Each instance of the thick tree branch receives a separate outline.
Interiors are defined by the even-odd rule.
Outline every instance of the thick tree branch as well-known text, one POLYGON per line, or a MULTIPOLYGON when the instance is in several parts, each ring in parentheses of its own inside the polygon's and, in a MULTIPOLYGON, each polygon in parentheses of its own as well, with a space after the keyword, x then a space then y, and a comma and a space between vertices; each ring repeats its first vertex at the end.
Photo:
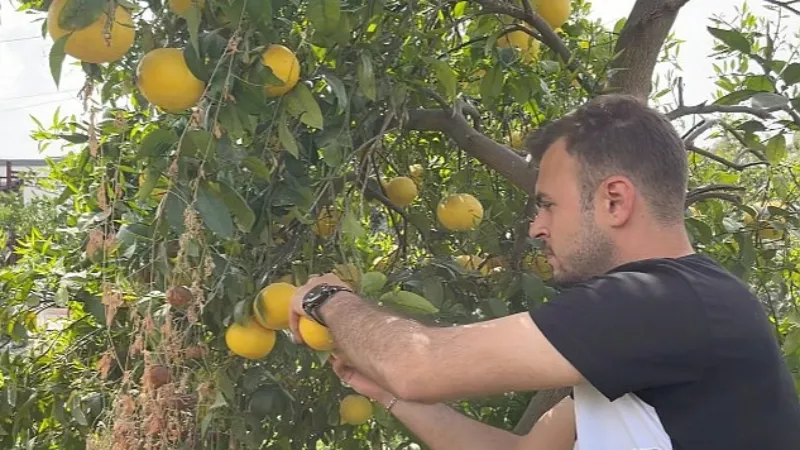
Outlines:
POLYGON ((612 74, 609 80, 609 90, 634 95, 643 101, 647 100, 652 88, 651 82, 654 68, 657 62, 658 56, 681 7, 690 0, 637 0, 618 39, 614 53, 619 55, 611 64, 612 74))
MULTIPOLYGON (((408 112, 408 119, 404 126, 407 130, 428 131, 441 131, 448 135, 463 150, 497 172, 530 195, 534 194, 535 176, 535 168, 528 163, 522 155, 516 153, 509 148, 494 141, 473 128, 459 111, 452 111, 429 109, 416 109, 408 112)), ((463 111, 469 113, 471 107, 466 107, 463 111)))
POLYGON ((561 389, 544 390, 537 392, 530 401, 519 422, 514 428, 512 432, 518 435, 524 435, 530 432, 533 426, 540 417, 549 411, 552 407, 558 403, 570 393, 571 388, 559 388, 561 389))

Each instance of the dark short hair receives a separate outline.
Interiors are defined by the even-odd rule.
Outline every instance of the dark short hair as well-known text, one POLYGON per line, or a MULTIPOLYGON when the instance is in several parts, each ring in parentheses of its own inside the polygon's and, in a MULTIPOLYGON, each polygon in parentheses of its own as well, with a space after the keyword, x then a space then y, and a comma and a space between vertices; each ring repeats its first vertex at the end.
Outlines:
POLYGON ((525 148, 538 163, 546 151, 561 138, 565 139, 566 151, 579 161, 581 173, 581 189, 584 205, 590 205, 593 193, 602 180, 613 175, 623 175, 629 177, 641 191, 649 204, 655 217, 663 223, 673 223, 683 220, 688 179, 688 167, 687 156, 682 140, 667 118, 635 97, 621 94, 610 94, 597 97, 561 118, 542 127, 525 138, 525 148))

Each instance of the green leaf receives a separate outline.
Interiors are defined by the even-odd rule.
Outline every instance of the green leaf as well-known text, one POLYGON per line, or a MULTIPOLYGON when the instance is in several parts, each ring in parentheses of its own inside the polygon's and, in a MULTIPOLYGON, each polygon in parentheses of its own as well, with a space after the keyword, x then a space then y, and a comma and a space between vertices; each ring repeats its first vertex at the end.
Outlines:
POLYGON ((147 158, 157 156, 167 156, 170 149, 178 140, 178 135, 174 130, 168 129, 158 128, 145 135, 141 142, 139 147, 138 156, 142 158, 147 158))
POLYGON ((451 100, 455 98, 457 86, 457 77, 451 66, 445 61, 440 59, 428 57, 421 58, 432 67, 443 88, 446 95, 451 100))
POLYGON ((740 259, 736 262, 742 265, 743 271, 740 276, 746 278, 751 273, 756 257, 756 250, 752 240, 747 234, 738 233, 734 235, 734 239, 739 246, 740 259))
POLYGON ((727 30, 711 27, 707 27, 708 31, 715 37, 732 49, 737 50, 748 55, 751 51, 751 44, 745 36, 736 30, 727 30))
POLYGON ((294 89, 290 93, 286 94, 287 98, 287 107, 290 114, 295 117, 308 126, 314 128, 323 129, 323 117, 320 107, 309 88, 304 83, 298 83, 294 89))
POLYGON ((749 120, 740 124, 736 128, 744 131, 748 133, 754 133, 759 132, 766 131, 766 128, 762 122, 758 120, 749 120))
POLYGON ((60 283, 59 287, 54 297, 54 302, 57 307, 62 307, 66 306, 69 300, 69 292, 66 284, 60 283))
POLYGON ((758 93, 758 91, 750 90, 741 90, 739 91, 735 91, 731 93, 717 99, 713 104, 722 105, 735 105, 749 99, 758 93))
POLYGON ((209 156, 213 155, 213 150, 216 145, 216 141, 213 135, 209 132, 205 130, 193 130, 186 133, 182 142, 180 150, 182 157, 195 157, 199 159, 205 159, 209 156))
POLYGON ((339 24, 341 17, 341 9, 339 0, 310 0, 308 4, 307 16, 313 27, 325 34, 335 31, 336 26, 339 24))
POLYGON ((343 235, 356 239, 363 237, 366 233, 366 231, 352 210, 348 209, 342 217, 341 230, 343 235))
POLYGON ((498 298, 492 297, 487 300, 487 302, 489 309, 496 318, 508 316, 510 312, 508 306, 505 302, 498 298))
POLYGON ((792 85, 800 82, 800 63, 792 63, 786 66, 781 76, 784 81, 787 85, 792 85))
POLYGON ((190 42, 195 52, 199 56, 200 54, 199 35, 199 30, 201 18, 201 14, 199 9, 196 5, 192 4, 186 13, 186 19, 190 42))
POLYGON ((789 104, 789 99, 782 95, 770 92, 760 92, 752 96, 751 102, 753 106, 760 108, 764 108, 781 107, 789 104))
POLYGON ((468 2, 466 1, 459 1, 454 5, 453 12, 453 16, 454 18, 458 18, 464 15, 468 2))
POLYGON ((140 185, 136 195, 136 198, 140 201, 147 199, 150 195, 157 183, 160 177, 160 171, 148 169, 145 174, 144 182, 140 185))
POLYGON ((223 181, 219 181, 214 185, 217 187, 222 198, 229 211, 231 211, 235 217, 241 231, 246 233, 251 231, 255 221, 255 214, 243 197, 233 188, 223 181))
POLYGON ((65 50, 65 46, 70 36, 69 32, 55 41, 50 50, 49 57, 49 62, 51 74, 57 87, 59 86, 63 63, 66 55, 65 50))
POLYGON ((412 312, 426 314, 436 313, 440 310, 425 298, 413 292, 400 290, 402 291, 392 291, 384 294, 378 299, 384 303, 389 303, 400 306, 412 312))
POLYGON ((348 104, 348 99, 346 89, 341 79, 336 76, 332 74, 324 74, 323 76, 331 88, 337 99, 337 110, 340 114, 347 108, 348 104))
POLYGON ((754 76, 748 76, 744 83, 744 87, 749 90, 752 90, 762 92, 775 92, 775 86, 771 78, 765 75, 756 75, 754 76))
POLYGON ((382 290, 387 281, 387 276, 380 272, 374 271, 363 273, 361 280, 361 288, 363 293, 368 294, 376 294, 382 290))
POLYGON ((297 143, 290 131, 288 125, 288 117, 283 114, 278 122, 278 133, 279 139, 284 148, 297 160, 299 157, 299 151, 297 143))
POLYGON ((778 134, 769 139, 766 146, 765 156, 771 164, 778 164, 787 156, 786 139, 784 134, 778 134))
POLYGON ((252 156, 248 156, 242 160, 242 165, 256 176, 264 180, 269 180, 270 176, 270 172, 264 161, 256 157, 252 156))
POLYGON ((433 304, 438 306, 442 304, 444 300, 444 288, 441 277, 436 276, 432 276, 424 279, 422 285, 423 296, 433 304))
POLYGON ((233 235, 233 222, 231 218, 230 213, 224 202, 210 189, 203 182, 199 188, 195 205, 200 217, 208 228, 221 238, 231 238, 233 235))
POLYGON ((164 208, 167 221, 171 228, 179 235, 183 233, 184 229, 184 213, 188 204, 186 200, 187 198, 185 190, 175 187, 166 194, 164 208))
POLYGON ((59 15, 58 22, 58 26, 63 29, 69 31, 76 31, 87 27, 98 20, 105 11, 107 4, 105 0, 67 0, 59 15))
POLYGON ((800 348, 800 327, 793 327, 786 335, 784 339, 783 348, 784 355, 788 356, 792 356, 796 354, 800 348))
POLYGON ((377 90, 372 58, 368 52, 365 51, 360 54, 360 62, 357 69, 357 75, 360 92, 368 99, 374 101, 377 99, 377 90))
POLYGON ((521 285, 527 297, 534 300, 541 300, 546 291, 545 286, 539 277, 529 273, 523 273, 521 276, 521 285))
POLYGON ((481 80, 480 89, 481 97, 490 104, 493 104, 497 98, 501 95, 503 87, 503 72, 500 65, 495 65, 487 70, 485 77, 481 80))
POLYGON ((321 149, 322 158, 325 163, 330 167, 335 168, 340 166, 343 158, 342 151, 341 147, 335 143, 330 143, 332 144, 326 146, 321 149))
POLYGON ((73 394, 70 404, 70 411, 73 417, 80 425, 85 426, 89 425, 88 421, 81 407, 80 402, 80 396, 73 394))

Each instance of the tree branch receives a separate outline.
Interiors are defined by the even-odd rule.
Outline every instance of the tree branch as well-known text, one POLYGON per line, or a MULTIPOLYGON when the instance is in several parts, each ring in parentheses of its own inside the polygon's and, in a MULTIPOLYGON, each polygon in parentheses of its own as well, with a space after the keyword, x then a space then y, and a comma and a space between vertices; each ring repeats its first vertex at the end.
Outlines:
POLYGON ((770 0, 764 0, 768 3, 787 9, 795 14, 800 16, 800 10, 793 7, 791 5, 798 2, 792 0, 788 1, 770 0))
POLYGON ((707 192, 705 193, 697 194, 691 196, 687 195, 685 206, 687 208, 695 203, 709 199, 713 199, 712 198, 726 201, 737 204, 741 204, 742 202, 740 197, 735 195, 721 192, 707 192))
POLYGON ((609 88, 613 91, 633 95, 644 101, 648 100, 652 87, 651 83, 654 68, 657 62, 658 56, 681 7, 690 0, 637 0, 618 39, 614 52, 619 55, 611 64, 612 74, 609 80, 609 88))
POLYGON ((558 403, 570 393, 571 388, 559 388, 561 389, 544 390, 537 392, 530 401, 520 420, 514 428, 512 432, 517 435, 525 435, 529 433, 536 422, 543 415, 549 411, 552 407, 558 403))
POLYGON ((769 165, 769 163, 765 161, 760 161, 742 164, 738 164, 721 157, 709 151, 700 148, 691 143, 686 143, 685 146, 687 150, 699 154, 715 161, 726 166, 727 167, 738 171, 742 171, 747 168, 760 165, 769 165))
POLYGON ((697 188, 687 193, 685 205, 686 208, 697 202, 713 198, 724 200, 741 205, 741 197, 726 192, 744 192, 746 188, 730 185, 710 185, 703 187, 697 188))
MULTIPOLYGON (((581 72, 579 65, 572 58, 571 52, 564 42, 541 16, 532 11, 526 11, 527 5, 523 8, 498 0, 473 0, 482 6, 485 12, 503 14, 526 22, 539 32, 540 36, 535 36, 556 53, 561 60, 565 63, 570 71, 575 72, 581 72)), ((593 92, 593 87, 585 77, 579 76, 577 78, 582 87, 590 94, 593 92)))
POLYGON ((537 202, 535 197, 531 196, 527 202, 523 210, 518 217, 516 228, 516 237, 511 252, 509 263, 513 271, 518 272, 521 268, 522 257, 524 253, 528 236, 528 230, 532 219, 537 209, 537 202))
POLYGON ((501 175, 530 195, 534 195, 534 189, 536 172, 534 167, 527 162, 524 157, 505 146, 494 141, 473 128, 462 114, 461 110, 469 114, 476 112, 470 105, 465 105, 453 111, 430 109, 417 109, 408 111, 408 120, 404 125, 404 129, 422 131, 441 131, 448 135, 461 149, 501 175))
POLYGON ((772 112, 783 109, 782 107, 762 108, 758 108, 739 105, 710 105, 704 103, 694 106, 679 106, 674 110, 667 113, 666 116, 670 121, 688 115, 699 114, 722 113, 738 113, 749 114, 766 120, 773 118, 772 112))

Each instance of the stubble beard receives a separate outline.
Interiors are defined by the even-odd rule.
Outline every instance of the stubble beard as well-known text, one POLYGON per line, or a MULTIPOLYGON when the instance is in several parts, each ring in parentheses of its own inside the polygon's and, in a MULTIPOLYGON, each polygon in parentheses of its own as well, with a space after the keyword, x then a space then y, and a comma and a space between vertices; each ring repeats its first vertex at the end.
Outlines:
POLYGON ((582 216, 582 224, 573 247, 567 254, 555 255, 559 262, 559 270, 554 272, 550 284, 554 287, 565 288, 604 274, 616 266, 617 252, 613 242, 595 223, 590 210, 586 210, 582 216))

